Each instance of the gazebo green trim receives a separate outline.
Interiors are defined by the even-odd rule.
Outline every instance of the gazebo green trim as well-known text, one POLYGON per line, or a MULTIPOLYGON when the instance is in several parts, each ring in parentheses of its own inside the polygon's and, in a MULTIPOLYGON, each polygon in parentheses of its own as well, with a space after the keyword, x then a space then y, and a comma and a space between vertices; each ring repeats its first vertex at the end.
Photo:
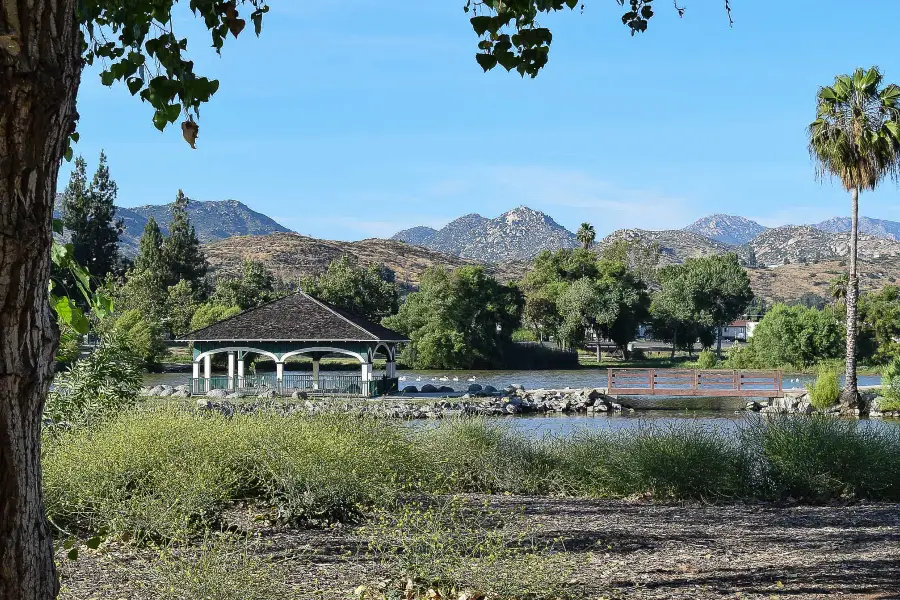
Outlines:
POLYGON ((217 388, 231 390, 273 388, 282 393, 301 391, 328 393, 357 393, 363 395, 382 394, 397 388, 396 363, 397 345, 409 341, 405 336, 375 323, 316 299, 301 291, 249 310, 181 337, 179 341, 193 344, 193 364, 192 391, 202 394, 217 388), (322 377, 319 373, 319 360, 330 354, 349 356, 360 362, 360 376, 344 376, 322 377), (272 359, 277 367, 275 377, 247 376, 245 372, 245 356, 252 352, 272 359), (312 376, 284 374, 284 364, 290 357, 309 355, 313 363, 312 376), (228 353, 228 377, 212 377, 211 358, 217 353, 228 353), (386 363, 384 374, 379 378, 373 374, 373 363, 376 355, 384 356, 386 363), (334 385, 320 385, 325 380, 334 385))

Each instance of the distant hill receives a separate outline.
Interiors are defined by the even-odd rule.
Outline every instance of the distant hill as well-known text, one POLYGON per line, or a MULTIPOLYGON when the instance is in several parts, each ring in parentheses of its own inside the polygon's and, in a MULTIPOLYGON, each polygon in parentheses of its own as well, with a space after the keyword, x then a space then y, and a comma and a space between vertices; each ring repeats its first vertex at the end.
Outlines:
MULTIPOLYGON (((220 201, 190 201, 188 205, 188 214, 200 241, 207 243, 237 235, 259 235, 277 232, 291 231, 267 216, 253 210, 237 200, 222 200, 220 201)), ((168 226, 171 220, 171 213, 174 203, 159 205, 146 205, 132 208, 116 207, 116 217, 122 219, 126 228, 120 239, 120 250, 127 256, 132 257, 136 255, 143 230, 151 216, 157 221, 163 234, 168 236, 168 226)), ((60 218, 62 209, 62 193, 56 195, 54 216, 60 218)))
MULTIPOLYGON (((269 217, 253 210, 237 200, 223 200, 219 201, 191 201, 188 205, 188 213, 191 221, 201 242, 207 243, 238 235, 261 235, 270 233, 291 231, 269 217)), ((117 208, 117 215, 125 220, 126 230, 121 242, 127 253, 133 254, 137 252, 139 239, 147 222, 151 216, 157 221, 164 235, 168 235, 168 225, 171 220, 171 211, 174 203, 162 205, 148 205, 131 208, 117 208)))
POLYGON ((597 242, 597 248, 601 250, 618 240, 635 241, 648 245, 655 243, 660 246, 660 264, 666 264, 680 263, 687 259, 720 254, 731 251, 738 251, 738 248, 690 231, 682 230, 669 230, 653 231, 638 229, 622 229, 614 232, 597 242))
MULTIPOLYGON (((860 233, 897 240, 900 240, 900 222, 871 218, 863 216, 859 218, 859 229, 860 233)), ((851 219, 848 217, 834 217, 825 221, 813 225, 816 229, 831 233, 842 233, 849 232, 851 228, 851 219)))
MULTIPOLYGON (((750 244, 756 257, 757 264, 761 266, 776 266, 794 263, 825 261, 845 258, 849 256, 849 233, 829 233, 812 226, 785 226, 768 230, 755 238, 750 244)), ((900 242, 884 237, 877 237, 872 235, 860 234, 859 238, 858 255, 860 259, 871 260, 900 256, 900 242)))
POLYGON ((438 231, 430 227, 424 226, 417 226, 399 232, 389 239, 403 242, 414 245, 425 246, 435 237, 438 231))
POLYGON ((752 220, 739 216, 720 214, 715 214, 702 218, 683 229, 685 231, 701 235, 707 238, 731 245, 743 245, 748 243, 760 234, 764 232, 767 228, 752 220))
MULTIPOLYGON (((421 276, 427 268, 433 265, 440 265, 449 268, 481 264, 476 261, 438 252, 396 240, 370 239, 353 242, 322 240, 291 232, 249 236, 234 236, 205 245, 205 251, 214 270, 226 273, 237 273, 243 261, 248 259, 262 261, 272 272, 286 280, 295 281, 302 277, 319 274, 324 271, 332 260, 346 254, 356 257, 362 265, 382 264, 392 269, 396 274, 398 282, 410 286, 417 286, 421 276)), ((525 264, 508 263, 501 265, 490 265, 487 270, 503 281, 519 279, 525 272, 525 264)))
POLYGON ((543 250, 553 250, 565 247, 576 247, 578 243, 573 233, 564 228, 545 213, 521 206, 492 219, 474 213, 462 216, 437 231, 429 228, 418 227, 398 232, 391 239, 405 241, 437 251, 487 263, 501 263, 507 261, 529 261, 543 250))

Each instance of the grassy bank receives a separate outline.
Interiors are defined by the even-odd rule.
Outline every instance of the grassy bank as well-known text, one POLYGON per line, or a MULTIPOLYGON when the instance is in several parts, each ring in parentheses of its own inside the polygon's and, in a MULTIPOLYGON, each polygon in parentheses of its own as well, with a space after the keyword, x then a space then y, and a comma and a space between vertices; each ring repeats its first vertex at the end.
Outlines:
POLYGON ((101 545, 75 541, 84 556, 73 563, 65 557, 71 542, 59 550, 64 572, 72 573, 65 598, 83 598, 85 578, 115 587, 128 580, 141 587, 133 598, 347 598, 348 588, 337 581, 373 586, 357 591, 361 599, 457 597, 450 592, 474 586, 496 600, 581 598, 568 583, 583 559, 555 533, 537 528, 520 511, 545 505, 575 506, 579 498, 677 501, 720 504, 723 514, 746 501, 900 500, 900 471, 895 466, 900 447, 900 428, 870 428, 851 421, 817 418, 750 419, 737 435, 694 426, 638 429, 620 433, 583 431, 565 438, 528 439, 497 420, 449 419, 431 428, 411 428, 398 422, 342 416, 222 416, 165 406, 128 411, 96 427, 46 436, 43 452, 46 509, 62 541, 70 536, 85 539, 99 531, 105 534, 101 545), (331 531, 342 531, 352 559, 337 574, 317 557, 317 548, 333 545, 331 531), (284 568, 289 557, 291 568, 300 570, 302 595, 286 583, 284 568), (498 497, 515 500, 522 509, 499 513, 492 507, 498 497), (414 582, 412 592, 403 592, 408 577, 414 582))
POLYGON ((662 429, 648 427, 626 433, 584 432, 565 438, 530 440, 502 425, 483 420, 448 420, 433 428, 413 430, 392 422, 334 416, 316 417, 258 415, 229 418, 167 409, 126 413, 98 428, 63 434, 46 441, 43 460, 47 510, 54 522, 65 528, 124 531, 151 539, 179 538, 215 525, 221 510, 237 500, 257 502, 279 521, 312 524, 355 521, 371 508, 388 507, 404 495, 470 492, 607 497, 645 496, 663 500, 695 500, 717 502, 745 499, 781 500, 789 497, 817 503, 842 497, 900 501, 900 471, 895 466, 900 450, 900 428, 872 428, 834 419, 749 420, 737 436, 692 426, 662 429))

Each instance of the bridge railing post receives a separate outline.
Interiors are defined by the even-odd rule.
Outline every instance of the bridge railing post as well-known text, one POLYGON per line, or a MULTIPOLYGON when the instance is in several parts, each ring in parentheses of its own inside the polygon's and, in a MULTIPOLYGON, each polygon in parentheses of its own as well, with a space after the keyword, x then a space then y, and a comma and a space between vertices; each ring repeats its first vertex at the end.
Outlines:
POLYGON ((656 370, 654 369, 650 369, 648 373, 649 380, 649 384, 648 386, 651 392, 651 393, 655 390, 655 386, 656 370))

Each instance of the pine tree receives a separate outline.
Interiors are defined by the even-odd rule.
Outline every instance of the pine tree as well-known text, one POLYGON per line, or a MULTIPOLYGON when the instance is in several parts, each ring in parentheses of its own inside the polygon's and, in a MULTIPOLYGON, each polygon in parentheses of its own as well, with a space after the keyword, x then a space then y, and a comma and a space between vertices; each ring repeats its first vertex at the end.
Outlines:
POLYGON ((201 247, 194 228, 190 223, 187 208, 190 199, 179 189, 172 212, 172 220, 169 226, 169 235, 163 245, 163 249, 168 268, 168 285, 173 286, 182 280, 188 281, 196 291, 204 288, 203 281, 208 269, 206 257, 201 247))
POLYGON ((160 229, 155 219, 151 215, 146 224, 144 230, 139 242, 139 250, 135 260, 135 267, 137 270, 148 271, 158 274, 165 280, 167 279, 167 270, 166 263, 163 252, 163 237, 160 229))
POLYGON ((123 229, 123 221, 115 219, 117 188, 115 181, 111 179, 105 153, 101 151, 98 168, 89 187, 87 183, 86 172, 86 163, 82 157, 78 157, 63 197, 63 225, 70 233, 74 256, 78 262, 86 267, 97 280, 102 280, 109 273, 115 270, 119 263, 118 242, 123 229))

